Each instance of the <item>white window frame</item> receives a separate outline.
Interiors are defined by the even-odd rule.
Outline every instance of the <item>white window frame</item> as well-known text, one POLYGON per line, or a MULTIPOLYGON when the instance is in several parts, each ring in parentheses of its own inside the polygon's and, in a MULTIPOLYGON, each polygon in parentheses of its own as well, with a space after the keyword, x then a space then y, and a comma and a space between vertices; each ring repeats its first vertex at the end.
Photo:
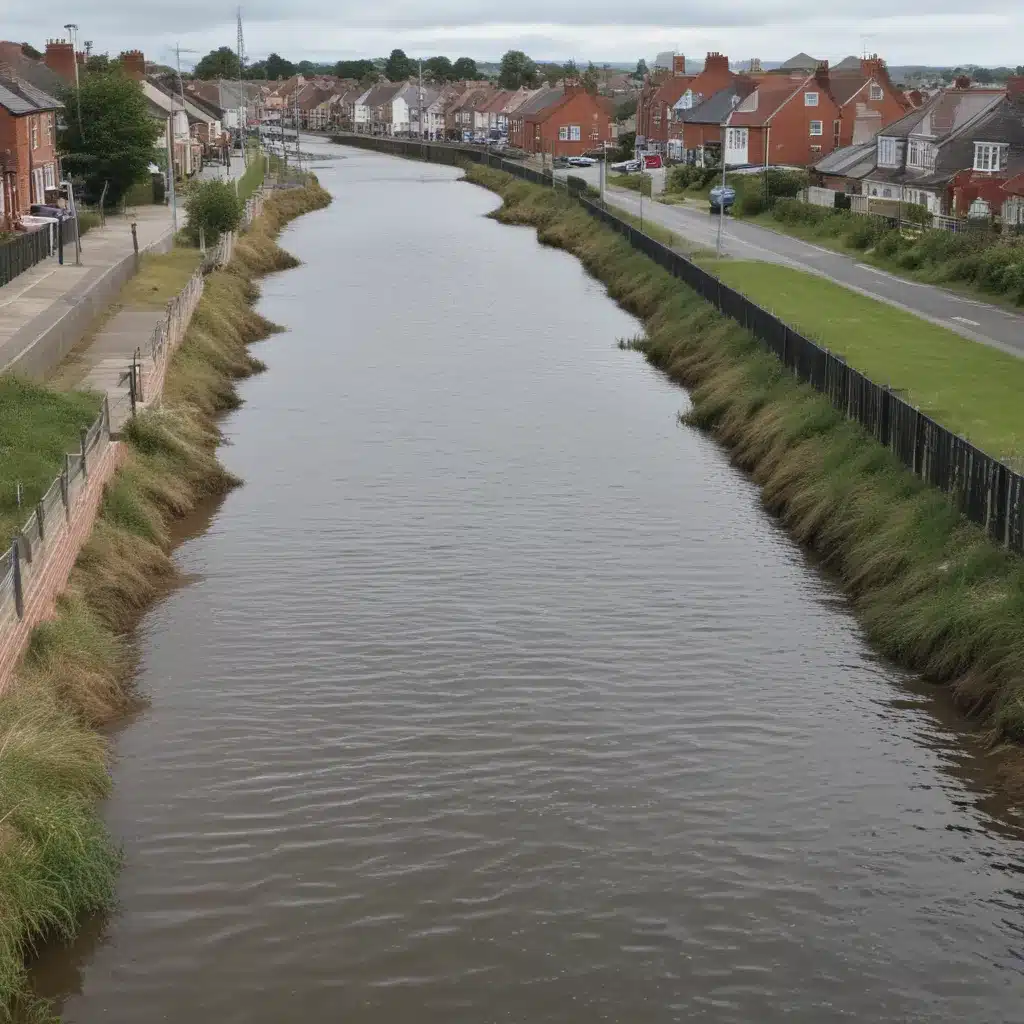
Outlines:
POLYGON ((558 134, 559 141, 569 141, 569 133, 568 126, 564 125, 559 127, 558 134))
POLYGON ((809 124, 809 135, 813 137, 819 137, 823 136, 823 122, 819 120, 812 120, 809 124), (815 126, 817 126, 817 130, 815 130, 815 126))
POLYGON ((31 147, 33 151, 39 148, 39 116, 37 115, 32 117, 30 122, 31 142, 31 147))
POLYGON ((878 154, 877 159, 880 166, 893 167, 897 165, 898 157, 898 152, 897 141, 895 137, 882 137, 880 136, 878 140, 878 154))
POLYGON ((44 185, 47 190, 56 189, 56 180, 55 167, 53 163, 50 163, 44 166, 44 185))
POLYGON ((31 191, 33 195, 31 202, 41 205, 45 203, 45 182, 43 168, 34 168, 32 172, 32 186, 31 191))
POLYGON ((47 144, 52 146, 54 139, 54 113, 49 113, 45 115, 46 133, 47 144))
POLYGON ((869 87, 869 97, 871 101, 880 101, 884 99, 884 91, 881 86, 873 83, 869 87))
POLYGON ((748 144, 748 129, 744 127, 731 127, 727 129, 727 148, 733 150, 741 150, 746 148, 748 144))
POLYGON ((569 125, 569 141, 581 141, 582 137, 580 125, 569 125))
POLYGON ((816 91, 808 91, 804 93, 804 103, 805 107, 817 107, 819 104, 819 93, 816 91))
POLYGON ((985 172, 997 172, 1005 169, 1008 161, 1008 144, 1002 143, 974 142, 974 153, 973 170, 985 172))

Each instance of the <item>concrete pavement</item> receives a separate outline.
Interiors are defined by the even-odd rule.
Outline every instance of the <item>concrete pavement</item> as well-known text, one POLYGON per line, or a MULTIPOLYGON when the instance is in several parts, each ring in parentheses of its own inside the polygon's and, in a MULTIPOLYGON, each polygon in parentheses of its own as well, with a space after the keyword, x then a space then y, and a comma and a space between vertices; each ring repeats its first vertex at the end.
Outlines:
MULTIPOLYGON (((859 261, 855 258, 728 216, 723 229, 723 254, 737 259, 773 262, 822 276, 859 293, 905 310, 971 339, 1024 358, 1024 316, 988 303, 962 296, 943 288, 905 279, 859 261)), ((670 206, 643 199, 643 216, 704 248, 715 252, 718 227, 717 219, 708 212, 707 206, 670 206)), ((634 191, 608 188, 607 201, 634 215, 639 215, 640 196, 634 191)), ((596 168, 572 169, 568 173, 581 174, 597 185, 596 168)))

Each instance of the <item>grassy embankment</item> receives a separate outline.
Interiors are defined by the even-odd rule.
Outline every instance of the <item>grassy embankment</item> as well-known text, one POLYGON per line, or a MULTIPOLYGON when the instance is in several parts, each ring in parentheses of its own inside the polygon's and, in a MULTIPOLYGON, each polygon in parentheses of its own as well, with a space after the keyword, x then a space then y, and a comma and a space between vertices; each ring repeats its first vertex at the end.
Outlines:
POLYGON ((864 260, 898 275, 925 283, 938 284, 992 302, 1013 306, 1024 306, 1024 240, 1018 235, 999 236, 981 229, 956 233, 932 229, 922 230, 905 227, 900 231, 890 228, 882 218, 811 206, 792 200, 783 200, 752 218, 756 223, 864 260))
POLYGON ((265 213, 238 243, 232 265, 211 275, 182 347, 172 357, 161 409, 140 415, 129 431, 129 459, 106 489, 99 519, 77 562, 55 619, 37 629, 11 688, 0 701, 0 1019, 48 1020, 48 1008, 28 993, 25 960, 37 943, 73 936, 81 915, 111 906, 120 856, 98 815, 97 803, 109 790, 106 742, 95 728, 121 715, 132 703, 131 662, 125 636, 147 606, 175 577, 168 530, 172 521, 190 512, 203 497, 220 493, 237 483, 216 461, 217 414, 237 403, 233 382, 260 369, 246 347, 275 329, 250 307, 258 292, 252 278, 296 263, 273 240, 286 221, 329 203, 329 195, 314 183, 304 189, 278 193, 268 201, 265 213))
MULTIPOLYGON (((691 391, 692 406, 686 421, 712 431, 731 451, 733 459, 762 486, 765 505, 838 574, 871 641, 886 657, 949 689, 960 706, 984 725, 992 742, 1024 743, 1024 561, 1003 551, 957 514, 944 496, 906 472, 892 454, 843 417, 821 395, 799 383, 747 333, 566 198, 483 167, 471 167, 468 179, 500 193, 505 203, 495 216, 506 222, 533 225, 541 241, 575 253, 621 305, 644 320, 647 336, 640 347, 649 360, 691 391)), ((1024 756, 1015 748, 1001 763, 1005 783, 1019 795, 1024 791, 1024 756)))
POLYGON ((643 173, 608 174, 608 186, 628 189, 637 192, 648 198, 652 195, 652 179, 650 174, 643 173))

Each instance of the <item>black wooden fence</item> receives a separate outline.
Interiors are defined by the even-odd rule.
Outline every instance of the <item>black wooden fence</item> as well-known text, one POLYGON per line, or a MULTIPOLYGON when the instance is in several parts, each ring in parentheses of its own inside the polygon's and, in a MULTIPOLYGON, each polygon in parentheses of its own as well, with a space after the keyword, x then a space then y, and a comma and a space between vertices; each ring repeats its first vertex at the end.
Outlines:
POLYGON ((65 245, 72 245, 74 237, 74 222, 69 218, 59 224, 46 226, 38 230, 16 234, 13 238, 6 241, 0 241, 0 287, 10 282, 16 277, 30 268, 57 253, 59 243, 56 231, 60 231, 65 245))
MULTIPOLYGON (((590 214, 626 237, 632 245, 694 290, 724 314, 745 327, 799 379, 828 397, 835 408, 860 425, 881 444, 890 449, 907 469, 948 495, 965 517, 983 528, 992 539, 1016 552, 1024 552, 1024 477, 920 412, 887 387, 876 384, 832 352, 803 336, 776 317, 682 255, 645 234, 608 209, 580 194, 576 198, 590 214)), ((474 147, 380 138, 362 135, 337 136, 340 143, 446 164, 469 161, 486 164, 537 184, 552 185, 551 176, 474 147)))

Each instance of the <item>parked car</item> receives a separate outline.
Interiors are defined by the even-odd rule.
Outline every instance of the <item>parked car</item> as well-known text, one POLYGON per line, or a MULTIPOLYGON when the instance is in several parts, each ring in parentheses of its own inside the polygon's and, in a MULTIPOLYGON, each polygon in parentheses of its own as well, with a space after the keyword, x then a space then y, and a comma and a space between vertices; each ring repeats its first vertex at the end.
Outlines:
POLYGON ((570 166, 581 167, 588 167, 593 166, 599 162, 596 159, 585 156, 572 156, 567 159, 570 166))
POLYGON ((611 165, 610 170, 621 173, 634 173, 640 171, 641 167, 641 161, 635 159, 619 162, 611 165))
POLYGON ((727 211, 734 204, 736 197, 736 193, 735 189, 729 186, 723 186, 719 185, 712 188, 709 194, 710 210, 713 214, 722 211, 727 211))

